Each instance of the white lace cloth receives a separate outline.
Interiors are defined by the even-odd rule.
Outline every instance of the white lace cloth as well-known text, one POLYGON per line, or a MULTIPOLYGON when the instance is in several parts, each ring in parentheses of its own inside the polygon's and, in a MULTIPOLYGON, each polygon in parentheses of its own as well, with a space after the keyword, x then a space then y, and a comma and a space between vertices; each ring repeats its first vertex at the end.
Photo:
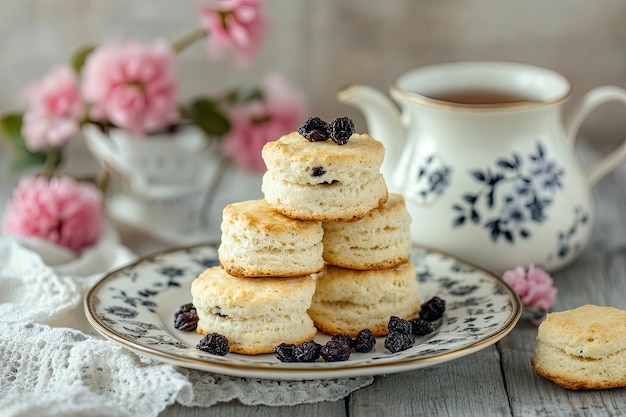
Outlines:
MULTIPOLYGON (((167 406, 176 402, 186 406, 206 407, 235 399, 247 405, 290 405, 339 400, 355 390, 372 383, 374 378, 364 377, 337 380, 292 382, 231 377, 175 367, 132 353, 113 342, 96 335, 87 322, 83 312, 82 299, 87 289, 101 277, 102 271, 89 271, 84 262, 75 261, 76 269, 69 262, 51 267, 38 254, 6 236, 0 236, 0 408, 2 416, 156 416, 167 406)), ((133 256, 113 239, 106 246, 115 245, 115 250, 107 269, 120 266, 133 256)))

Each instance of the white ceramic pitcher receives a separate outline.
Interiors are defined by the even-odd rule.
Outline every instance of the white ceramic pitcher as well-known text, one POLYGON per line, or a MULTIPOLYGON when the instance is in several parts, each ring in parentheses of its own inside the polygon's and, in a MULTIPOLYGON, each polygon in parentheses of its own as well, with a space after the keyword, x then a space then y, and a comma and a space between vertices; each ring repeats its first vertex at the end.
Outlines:
POLYGON ((504 62, 459 62, 417 68, 400 75, 391 86, 391 94, 400 106, 401 111, 380 91, 364 86, 350 86, 339 92, 338 99, 359 108, 365 115, 371 135, 385 144, 386 155, 382 170, 390 189, 404 194, 412 220, 411 233, 413 242, 453 255, 496 273, 520 265, 535 264, 553 272, 573 261, 588 242, 594 216, 590 188, 596 181, 616 167, 626 156, 626 142, 587 172, 583 171, 575 155, 574 142, 579 126, 591 111, 604 102, 616 101, 626 104, 626 90, 613 86, 597 87, 586 94, 566 121, 562 122, 562 107, 572 91, 566 78, 551 70, 524 64, 504 62))

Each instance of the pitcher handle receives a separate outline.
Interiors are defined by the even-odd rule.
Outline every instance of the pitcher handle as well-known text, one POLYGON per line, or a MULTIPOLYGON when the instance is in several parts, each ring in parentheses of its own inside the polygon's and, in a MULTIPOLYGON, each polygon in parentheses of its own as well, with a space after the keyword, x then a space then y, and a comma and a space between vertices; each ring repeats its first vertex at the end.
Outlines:
POLYGON ((119 154, 118 150, 113 144, 111 140, 96 126, 88 124, 82 127, 86 145, 90 152, 102 163, 116 170, 118 173, 128 177, 133 171, 132 167, 125 164, 119 154))
MULTIPOLYGON (((577 133, 582 123, 591 112, 601 105, 612 101, 623 102, 626 106, 626 90, 620 87, 614 86, 601 86, 588 91, 579 102, 577 106, 572 112, 570 117, 566 123, 566 133, 572 145, 575 141, 577 133)), ((626 139, 618 148, 614 150, 597 163, 588 171, 587 180, 590 186, 591 186, 618 166, 622 161, 626 160, 626 139)))

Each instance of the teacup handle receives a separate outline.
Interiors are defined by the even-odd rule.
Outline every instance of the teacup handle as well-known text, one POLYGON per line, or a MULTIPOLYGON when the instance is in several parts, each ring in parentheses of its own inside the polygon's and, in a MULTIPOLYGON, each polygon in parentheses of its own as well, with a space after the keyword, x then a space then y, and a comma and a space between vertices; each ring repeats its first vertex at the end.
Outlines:
MULTIPOLYGON (((582 123, 591 112, 601 105, 612 101, 623 102, 626 106, 626 90, 620 87, 614 86, 601 86, 588 91, 579 102, 572 112, 570 118, 565 124, 567 136, 573 144, 576 138, 577 133, 582 123)), ((620 146, 594 165, 589 171, 587 175, 587 180, 590 186, 591 186, 618 166, 622 161, 626 160, 626 140, 620 146)))
POLYGON ((88 148, 94 156, 102 162, 115 170, 120 174, 129 177, 133 170, 132 167, 122 162, 118 149, 113 144, 111 140, 96 126, 88 124, 83 127, 85 141, 88 148))

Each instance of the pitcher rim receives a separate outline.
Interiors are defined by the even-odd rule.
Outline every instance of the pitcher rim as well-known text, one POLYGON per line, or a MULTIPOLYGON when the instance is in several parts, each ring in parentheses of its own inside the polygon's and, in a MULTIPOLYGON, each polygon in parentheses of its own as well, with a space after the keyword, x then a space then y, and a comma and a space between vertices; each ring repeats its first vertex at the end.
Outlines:
POLYGON ((528 64, 510 61, 455 61, 445 63, 433 64, 412 68, 402 72, 393 79, 390 89, 391 94, 397 98, 402 98, 428 106, 440 109, 470 111, 480 112, 487 111, 528 110, 561 103, 566 101, 572 94, 571 84, 567 78, 558 72, 544 67, 528 64), (564 91, 549 99, 543 100, 529 100, 507 103, 498 103, 476 104, 452 102, 438 99, 400 88, 399 83, 401 79, 413 73, 441 68, 447 68, 465 66, 473 67, 486 65, 514 68, 520 69, 524 68, 542 72, 550 75, 560 80, 565 87, 564 91))

